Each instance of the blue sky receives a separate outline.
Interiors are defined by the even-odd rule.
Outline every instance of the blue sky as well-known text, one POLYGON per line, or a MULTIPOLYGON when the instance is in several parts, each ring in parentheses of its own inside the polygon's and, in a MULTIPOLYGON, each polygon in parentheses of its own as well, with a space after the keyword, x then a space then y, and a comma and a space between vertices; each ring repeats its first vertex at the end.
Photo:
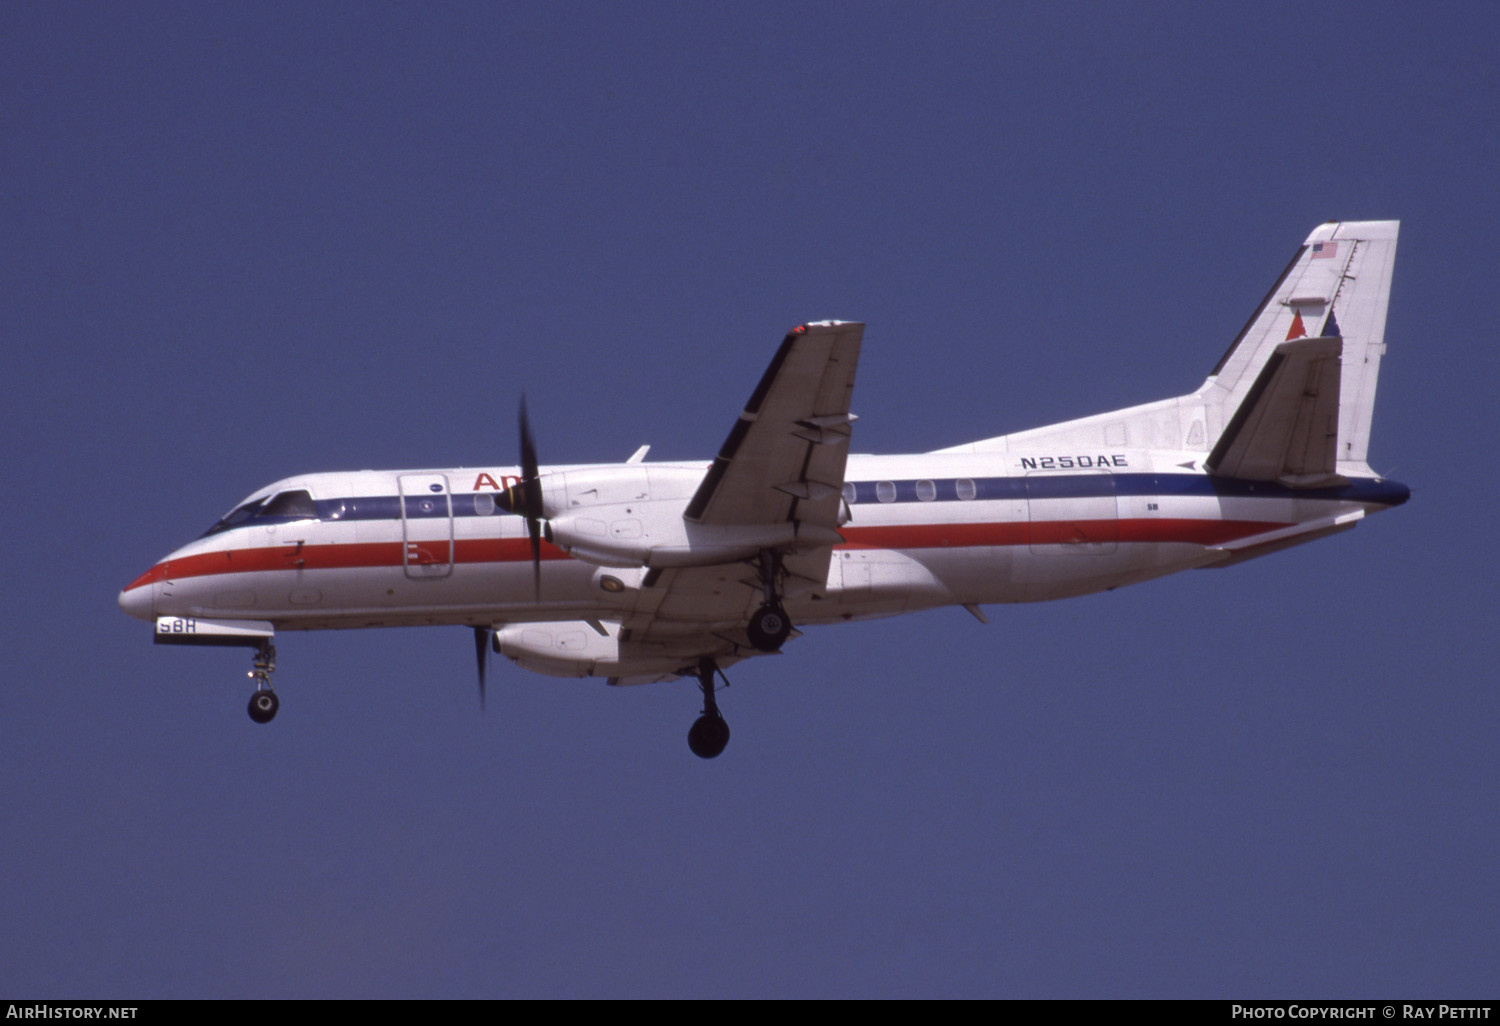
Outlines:
POLYGON ((0 8, 0 355, 11 549, 0 726, 0 992, 16 996, 900 996, 1493 997, 1500 961, 1494 612, 1494 300, 1500 17, 1491 5, 1313 4, 7 4, 0 8), (280 639, 276 724, 250 724, 243 653, 161 649, 114 605, 120 587, 262 484, 300 471, 509 463, 523 387, 545 461, 710 457, 789 325, 832 316, 868 322, 855 402, 857 451, 919 452, 1194 389, 1309 230, 1329 218, 1403 220, 1371 452, 1374 467, 1413 486, 1413 501, 1340 537, 1220 572, 1193 573, 1070 603, 991 608, 988 627, 957 610, 810 632, 779 656, 738 666, 720 699, 735 739, 715 763, 692 758, 684 737, 700 703, 692 681, 621 691, 494 666, 487 712, 475 698, 470 637, 461 628, 298 635, 280 639))

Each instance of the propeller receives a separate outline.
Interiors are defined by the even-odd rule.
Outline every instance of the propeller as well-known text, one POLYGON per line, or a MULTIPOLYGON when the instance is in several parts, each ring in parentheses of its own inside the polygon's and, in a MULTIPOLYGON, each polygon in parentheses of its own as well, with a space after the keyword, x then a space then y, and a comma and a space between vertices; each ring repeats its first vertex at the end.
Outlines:
MULTIPOLYGON (((497 497, 496 506, 508 513, 523 516, 527 524, 533 568, 534 593, 539 601, 542 522, 545 515, 536 446, 529 422, 524 393, 519 405, 519 422, 521 479, 497 497)), ((494 628, 477 626, 473 629, 481 709, 485 705, 487 668, 494 637, 494 628)))
POLYGON ((497 500, 497 505, 507 512, 526 518, 533 566, 534 590, 538 600, 540 596, 540 572, 542 521, 544 517, 543 498, 535 442, 530 428, 524 393, 520 401, 519 418, 521 480, 507 489, 497 500))
POLYGON ((473 628, 478 675, 479 694, 482 711, 485 707, 486 685, 486 674, 493 631, 491 628, 477 626, 473 628))
POLYGON ((534 573, 534 589, 538 599, 540 588, 540 553, 543 510, 542 493, 535 445, 530 427, 523 393, 520 406, 519 421, 521 448, 521 462, 523 481, 525 487, 524 512, 527 522, 534 573))

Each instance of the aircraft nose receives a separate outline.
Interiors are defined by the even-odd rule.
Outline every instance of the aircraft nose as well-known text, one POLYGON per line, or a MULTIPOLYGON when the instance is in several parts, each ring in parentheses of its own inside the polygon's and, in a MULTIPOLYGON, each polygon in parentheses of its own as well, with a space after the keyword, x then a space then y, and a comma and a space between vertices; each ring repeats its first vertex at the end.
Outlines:
POLYGON ((125 613, 135 618, 150 621, 154 619, 154 597, 155 589, 154 582, 137 580, 119 593, 118 604, 125 613))

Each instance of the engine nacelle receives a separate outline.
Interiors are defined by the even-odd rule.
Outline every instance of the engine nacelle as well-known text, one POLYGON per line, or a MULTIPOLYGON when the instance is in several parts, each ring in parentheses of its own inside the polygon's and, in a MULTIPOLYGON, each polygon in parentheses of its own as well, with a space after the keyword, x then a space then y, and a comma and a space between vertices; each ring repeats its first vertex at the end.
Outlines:
POLYGON ((619 640, 620 626, 615 623, 601 623, 606 632, 603 636, 587 621, 560 621, 509 625, 496 631, 493 643, 496 651, 506 656, 525 669, 557 677, 627 677, 665 680, 679 677, 691 658, 673 653, 664 646, 627 642, 622 646, 619 640))
POLYGON ((630 464, 615 466, 591 467, 549 473, 541 477, 543 516, 550 520, 586 507, 625 506, 646 502, 679 499, 685 502, 696 490, 707 470, 694 466, 630 464))
POLYGON ((557 472, 542 477, 547 540, 577 559, 607 567, 680 567, 715 565, 750 558, 766 548, 784 552, 843 543, 841 535, 830 529, 792 523, 745 525, 703 525, 684 520, 683 512, 706 472, 701 467, 629 466, 557 472))

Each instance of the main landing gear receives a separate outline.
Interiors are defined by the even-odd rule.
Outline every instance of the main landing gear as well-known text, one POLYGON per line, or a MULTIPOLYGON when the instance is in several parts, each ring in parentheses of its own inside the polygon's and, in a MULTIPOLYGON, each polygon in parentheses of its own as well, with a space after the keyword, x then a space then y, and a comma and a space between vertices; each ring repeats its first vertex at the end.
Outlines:
POLYGON ((279 701, 270 684, 270 675, 275 669, 275 647, 268 641, 263 641, 257 646, 253 670, 248 674, 256 683, 256 690, 250 700, 248 708, 249 716, 254 722, 262 724, 270 722, 275 716, 279 708, 279 701))
POLYGON ((702 657, 699 662, 698 674, 700 687, 703 691, 705 708, 690 730, 688 737, 689 748, 700 758, 711 759, 721 754, 729 741, 730 728, 718 710, 714 694, 714 673, 720 673, 714 660, 709 657, 702 657))
MULTIPOLYGON (((779 585, 783 571, 778 554, 767 548, 759 553, 758 566, 763 601, 749 619, 746 629, 751 646, 763 652, 776 652, 791 634, 791 622, 782 604, 779 585)), ((714 676, 723 676, 713 658, 706 656, 699 660, 697 676, 704 698, 704 710, 689 731, 688 742, 693 753, 703 759, 712 759, 721 754, 729 741, 730 728, 720 713, 715 700, 714 676)))
POLYGON ((790 635, 791 623, 781 603, 776 583, 781 569, 777 554, 771 550, 761 550, 759 561, 763 603, 751 617, 746 630, 751 644, 760 651, 767 652, 777 651, 790 635))

